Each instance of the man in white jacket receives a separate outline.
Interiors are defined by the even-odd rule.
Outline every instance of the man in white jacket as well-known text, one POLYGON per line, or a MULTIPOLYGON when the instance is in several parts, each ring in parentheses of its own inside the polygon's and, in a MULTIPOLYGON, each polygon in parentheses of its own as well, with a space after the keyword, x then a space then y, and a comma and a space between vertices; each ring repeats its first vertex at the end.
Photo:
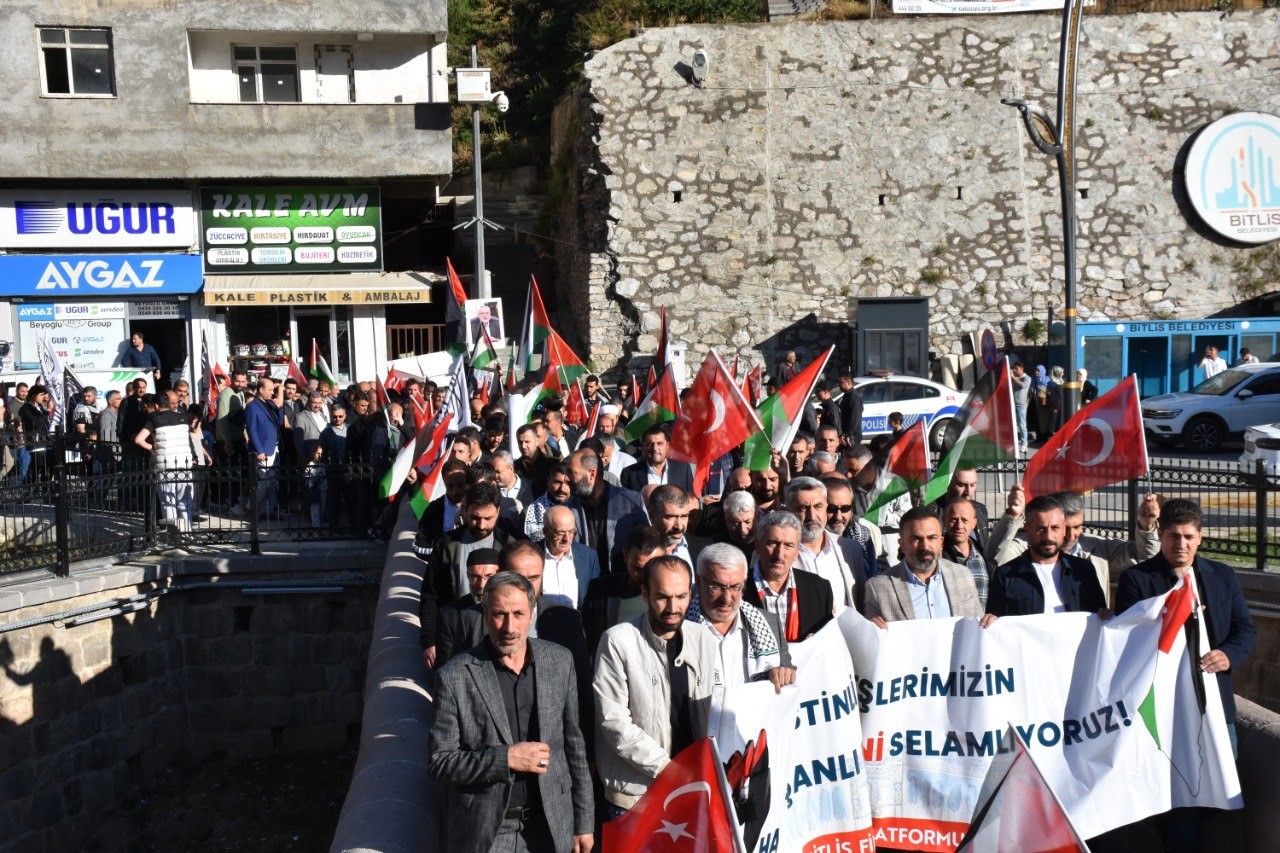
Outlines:
POLYGON ((707 630, 684 621, 691 601, 692 574, 687 562, 667 554, 646 563, 641 591, 647 606, 645 614, 607 630, 598 647, 593 687, 597 699, 596 758, 606 802, 606 819, 617 818, 636 803, 673 756, 705 734, 712 690, 722 682, 715 641, 707 630))

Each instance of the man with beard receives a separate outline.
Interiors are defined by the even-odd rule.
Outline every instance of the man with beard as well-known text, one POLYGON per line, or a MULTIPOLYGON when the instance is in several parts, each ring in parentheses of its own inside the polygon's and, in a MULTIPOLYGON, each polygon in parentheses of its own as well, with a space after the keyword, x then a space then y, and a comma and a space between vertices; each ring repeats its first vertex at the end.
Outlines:
POLYGON ((831 585, 818 576, 797 569, 802 524, 799 519, 790 512, 778 511, 767 515, 760 521, 756 538, 756 556, 751 578, 744 589, 744 601, 774 616, 782 628, 784 658, 787 645, 805 640, 834 617, 834 601, 831 585))
POLYGON ((420 601, 420 620, 424 657, 429 667, 434 665, 438 635, 438 601, 452 602, 467 585, 466 570, 469 553, 484 548, 500 548, 509 541, 508 535, 497 528, 500 498, 496 487, 488 483, 480 483, 468 488, 462 508, 463 522, 461 527, 446 532, 434 545, 425 571, 420 601))
POLYGON ((579 516, 578 532, 585 535, 585 543, 595 549, 603 572, 622 570, 621 551, 633 528, 648 523, 644 507, 638 494, 625 488, 613 486, 604 479, 600 457, 594 451, 583 449, 570 454, 568 465, 576 500, 575 508, 579 516))
POLYGON ((692 595, 692 571, 684 561, 668 554, 649 561, 644 568, 642 595, 646 603, 645 615, 607 630, 599 644, 593 687, 597 701, 596 760, 606 803, 606 818, 615 819, 632 807, 677 753, 706 735, 712 688, 723 680, 717 669, 718 649, 709 631, 684 621, 692 595))
POLYGON ((837 614, 847 607, 860 606, 867 575, 861 546, 855 541, 833 535, 826 530, 827 516, 827 503, 826 490, 821 482, 811 477, 798 477, 789 483, 784 494, 784 502, 788 511, 796 515, 802 523, 798 567, 822 578, 831 585, 837 614))
POLYGON ((486 583, 499 571, 499 552, 494 549, 485 548, 472 551, 467 558, 467 579, 469 590, 461 597, 440 608, 439 615, 437 650, 437 664, 442 665, 458 653, 474 646, 484 637, 482 595, 486 583))
POLYGON ((864 563, 868 576, 872 576, 888 568, 881 532, 878 527, 856 516, 853 489, 844 477, 834 474, 820 479, 827 491, 827 530, 837 536, 844 537, 858 542, 862 549, 864 563))
MULTIPOLYGON (((526 537, 533 541, 541 541, 544 536, 544 522, 547 511, 554 506, 568 505, 573 495, 572 477, 567 464, 557 463, 550 471, 547 477, 545 493, 531 502, 524 513, 524 532, 526 537)), ((580 535, 577 541, 585 543, 585 539, 580 535)))
POLYGON ((782 665, 779 639, 782 629, 772 615, 751 607, 742 608, 742 597, 748 577, 748 563, 739 549, 727 544, 711 544, 699 554, 696 575, 696 595, 688 615, 689 622, 706 626, 718 648, 718 667, 727 688, 752 681, 769 680, 780 695, 782 687, 795 683, 796 669, 782 665))
POLYGON ((1053 496, 1039 496, 1026 505, 1028 550, 1016 559, 999 567, 991 578, 986 611, 997 616, 1079 611, 1096 613, 1103 619, 1111 617, 1093 565, 1086 559, 1062 552, 1065 535, 1065 518, 1061 503, 1053 496))
MULTIPOLYGON (((1155 556, 1160 549, 1157 527, 1161 511, 1157 496, 1149 493, 1139 505, 1135 535, 1132 540, 1103 538, 1084 533, 1084 503, 1080 496, 1072 492, 1058 492, 1053 495, 1062 504, 1065 522, 1064 553, 1085 558, 1092 563, 1105 596, 1109 599, 1111 576, 1116 576, 1132 565, 1155 556)), ((1010 491, 1006 511, 996 523, 990 535, 985 556, 989 565, 1010 562, 1027 549, 1027 541, 1019 533, 1022 529, 1026 494, 1021 484, 1014 484, 1010 491)))
POLYGON ((684 560, 692 569, 698 553, 707 542, 701 540, 691 543, 687 535, 690 514, 696 503, 689 494, 676 485, 657 486, 648 498, 647 507, 650 520, 663 533, 666 552, 684 560))
POLYGON ((802 430, 796 434, 791 445, 786 454, 786 458, 790 480, 802 475, 807 461, 811 452, 810 444, 813 440, 812 435, 802 430))
MULTIPOLYGON (((544 452, 539 442, 539 432, 533 424, 524 424, 517 429, 517 445, 521 456, 514 463, 516 473, 527 482, 532 493, 538 495, 545 493, 548 488, 549 473, 554 462, 548 454, 544 452)), ((540 527, 541 518, 536 521, 540 527)))
POLYGON ((781 508, 779 503, 780 480, 778 471, 771 467, 761 471, 750 471, 750 492, 760 512, 768 513, 781 508))
POLYGON ((645 485, 676 485, 687 491, 693 491, 693 467, 687 463, 668 459, 670 444, 668 435, 662 424, 655 424, 644 431, 641 440, 642 460, 623 470, 619 478, 623 487, 639 493, 645 485))
POLYGON ((972 574, 966 567, 941 558, 943 543, 942 528, 937 516, 928 507, 917 507, 904 514, 901 521, 901 545, 905 558, 888 571, 869 580, 866 589, 865 616, 881 628, 887 627, 887 622, 920 619, 941 619, 972 616, 981 619, 984 628, 997 618, 984 612, 972 574))
POLYGON ((592 787, 571 655, 552 643, 530 638, 535 593, 527 580, 509 571, 494 576, 483 595, 486 640, 452 660, 438 675, 435 718, 432 726, 429 773, 447 789, 445 821, 453 849, 472 853, 499 850, 590 852, 593 841, 594 813, 592 787))

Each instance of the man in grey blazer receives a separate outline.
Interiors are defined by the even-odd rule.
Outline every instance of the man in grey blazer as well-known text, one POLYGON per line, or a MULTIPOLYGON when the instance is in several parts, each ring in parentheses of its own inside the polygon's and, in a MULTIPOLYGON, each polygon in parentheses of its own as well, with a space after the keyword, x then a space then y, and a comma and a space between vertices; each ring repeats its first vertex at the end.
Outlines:
POLYGON ((867 581, 864 616, 881 627, 892 621, 973 616, 981 619, 984 627, 996 618, 985 614, 972 574, 967 567, 942 559, 943 540, 941 522, 930 507, 916 507, 903 515, 900 521, 900 543, 905 559, 885 573, 874 576, 867 581))
POLYGON ((572 654, 554 643, 528 638, 536 606, 533 586, 516 572, 501 571, 487 582, 483 597, 486 640, 449 661, 437 674, 437 710, 431 733, 431 754, 428 767, 432 777, 447 787, 446 826, 451 850, 484 853, 495 850, 546 853, 589 853, 593 845, 593 797, 585 744, 579 722, 579 706, 572 654))

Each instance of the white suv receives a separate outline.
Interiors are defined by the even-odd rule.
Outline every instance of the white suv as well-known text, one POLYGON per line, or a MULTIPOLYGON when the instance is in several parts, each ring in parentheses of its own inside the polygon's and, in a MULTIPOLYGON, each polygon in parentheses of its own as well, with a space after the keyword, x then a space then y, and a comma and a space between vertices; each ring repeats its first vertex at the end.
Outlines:
POLYGON ((1141 403, 1146 433, 1157 443, 1169 446, 1180 442, 1192 451, 1215 452, 1228 437, 1241 435, 1250 425, 1280 421, 1280 363, 1259 363, 1234 367, 1203 381, 1189 391, 1152 397, 1141 403))

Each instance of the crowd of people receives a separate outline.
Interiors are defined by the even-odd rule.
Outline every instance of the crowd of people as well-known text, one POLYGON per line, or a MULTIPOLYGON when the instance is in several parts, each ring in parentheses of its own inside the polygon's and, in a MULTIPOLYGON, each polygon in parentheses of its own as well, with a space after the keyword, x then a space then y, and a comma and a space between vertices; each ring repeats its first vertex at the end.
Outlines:
MULTIPOLYGON (((1009 490, 1004 506, 989 508, 978 499, 978 471, 957 470, 944 497, 927 506, 904 494, 869 524, 865 519, 886 449, 862 444, 849 393, 837 402, 820 393, 813 420, 764 470, 745 470, 738 451, 719 461, 706 495, 693 495, 691 466, 670 457, 670 424, 652 426, 632 441, 623 435, 630 401, 606 402, 594 376, 584 390, 603 403, 591 435, 566 422, 562 402, 552 399, 518 430, 518 456, 503 446, 506 427, 501 411, 482 411, 475 429, 461 431, 443 475, 445 493, 420 516, 413 549, 425 563, 420 608, 422 660, 434 677, 436 706, 428 768, 447 791, 446 826, 452 843, 466 850, 590 851, 601 823, 627 814, 677 752, 707 734, 708 710, 726 687, 767 680, 779 694, 796 680, 791 651, 850 607, 881 627, 898 620, 975 617, 985 626, 1002 617, 1088 611, 1105 620, 1147 597, 1164 593, 1194 567, 1212 651, 1199 662, 1203 672, 1216 674, 1234 744, 1231 674, 1253 649, 1254 628, 1233 570, 1197 554, 1202 517, 1195 502, 1147 496, 1141 503, 1133 539, 1115 541, 1086 534, 1082 498, 1071 492, 1027 498, 1019 484, 1009 490)), ((1199 850, 1199 813, 1177 809, 1163 819, 1170 849, 1199 850)))

